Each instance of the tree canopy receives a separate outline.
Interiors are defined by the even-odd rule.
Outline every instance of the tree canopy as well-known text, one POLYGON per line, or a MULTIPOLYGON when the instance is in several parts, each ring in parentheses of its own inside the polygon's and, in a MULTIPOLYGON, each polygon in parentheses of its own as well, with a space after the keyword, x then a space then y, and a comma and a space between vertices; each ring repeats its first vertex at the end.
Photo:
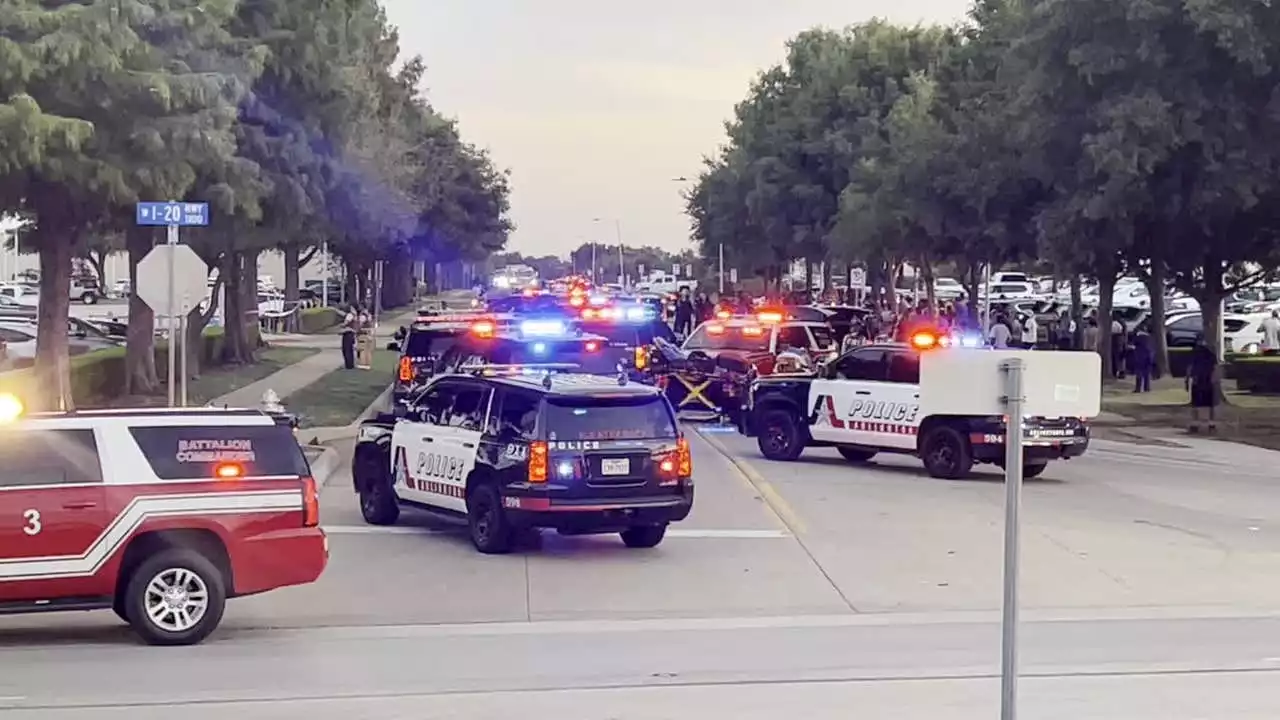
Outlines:
POLYGON ((1212 0, 1190 3, 1179 0, 977 0, 965 21, 953 27, 902 27, 876 20, 839 31, 812 30, 790 41, 784 61, 760 73, 726 125, 728 141, 707 163, 686 199, 695 239, 708 259, 723 243, 728 263, 770 278, 794 258, 865 266, 873 287, 891 286, 895 268, 906 261, 928 272, 943 262, 961 272, 972 289, 983 264, 1040 263, 1060 277, 1089 276, 1099 280, 1103 314, 1110 312, 1110 288, 1121 274, 1136 274, 1149 283, 1157 323, 1166 282, 1173 282, 1202 302, 1208 338, 1216 338, 1219 300, 1276 266, 1280 151, 1275 89, 1280 78, 1280 17, 1264 4, 1212 0))
MULTIPOLYGON (((37 377, 51 404, 67 404, 67 296, 73 258, 116 248, 128 249, 132 269, 157 240, 151 229, 134 227, 135 202, 183 200, 210 203, 212 226, 183 234, 227 288, 225 318, 242 317, 255 292, 258 253, 279 248, 286 256, 286 293, 297 298, 297 270, 322 243, 345 263, 355 297, 364 297, 371 266, 383 259, 406 287, 412 260, 480 259, 503 247, 510 229, 507 176, 482 149, 463 141, 456 124, 434 108, 420 88, 425 66, 420 58, 400 58, 399 38, 375 0, 123 0, 107 3, 78 0, 0 0, 0 214, 19 214, 32 221, 23 243, 40 251, 41 293, 37 377)), ((130 304, 129 381, 143 391, 154 387, 152 312, 136 299, 130 304)), ((243 362, 253 353, 241 323, 227 322, 226 353, 243 362)))

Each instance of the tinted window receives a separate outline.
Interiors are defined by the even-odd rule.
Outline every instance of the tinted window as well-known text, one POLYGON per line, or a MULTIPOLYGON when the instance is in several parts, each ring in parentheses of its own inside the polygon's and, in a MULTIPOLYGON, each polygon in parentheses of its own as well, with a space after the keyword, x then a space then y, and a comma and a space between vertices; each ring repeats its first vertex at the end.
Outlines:
POLYGON ((1234 319, 1228 319, 1223 321, 1224 331, 1231 333, 1236 333, 1243 329, 1248 323, 1246 320, 1234 319))
POLYGON ((452 385, 442 382, 437 382, 427 389, 414 404, 414 408, 423 414, 423 421, 435 424, 444 424, 452 405, 453 398, 452 385))
POLYGON ((600 398, 577 397, 573 398, 548 397, 544 413, 544 425, 549 441, 655 439, 668 439, 677 437, 676 426, 668 403, 662 396, 647 395, 642 397, 600 398))
POLYGON ((534 437, 538 411, 541 399, 537 394, 508 389, 499 390, 494 400, 494 405, 488 423, 488 432, 497 436, 503 440, 512 439, 532 440, 534 437))
POLYGON ((1201 326, 1201 317, 1198 315, 1192 315, 1177 319, 1168 325, 1168 329, 1187 330, 1199 330, 1201 326))
POLYGON ((93 430, 10 430, 0 431, 0 487, 95 483, 102 482, 101 468, 93 430))
POLYGON ((837 360, 835 366, 838 378, 855 380, 882 381, 886 380, 885 353, 884 349, 866 349, 853 352, 837 360))
POLYGON ((790 347, 801 349, 808 349, 810 340, 808 335, 803 327, 795 326, 789 326, 778 329, 778 336, 777 347, 780 351, 785 348, 790 347))
MULTIPOLYGON (((409 334, 403 342, 402 347, 402 354, 409 357, 426 357, 432 353, 433 343, 439 336, 436 334, 418 330, 410 330, 409 334)), ((437 347, 436 351, 438 354, 439 350, 437 347)))
POLYGON ((18 343, 30 341, 35 336, 7 328, 0 328, 0 339, 7 343, 18 343))
POLYGON ((457 386, 452 394, 453 398, 448 410, 448 414, 443 424, 462 429, 477 431, 482 429, 487 411, 491 391, 486 387, 481 385, 469 383, 457 386))
POLYGON ((758 334, 744 334, 744 326, 729 326, 707 323, 696 329, 682 347, 686 350, 718 350, 725 349, 749 351, 762 351, 768 349, 769 334, 765 332, 758 334), (716 332, 710 332, 709 329, 716 329, 716 332))
POLYGON ((240 465, 245 476, 306 476, 310 471, 299 445, 289 428, 275 425, 255 425, 251 426, 210 426, 134 427, 130 432, 155 473, 160 479, 204 479, 216 477, 215 469, 219 464, 232 463, 240 465))
POLYGON ((920 377, 920 362, 918 354, 907 352, 890 352, 888 356, 888 371, 887 378, 889 382, 912 384, 918 384, 920 377))

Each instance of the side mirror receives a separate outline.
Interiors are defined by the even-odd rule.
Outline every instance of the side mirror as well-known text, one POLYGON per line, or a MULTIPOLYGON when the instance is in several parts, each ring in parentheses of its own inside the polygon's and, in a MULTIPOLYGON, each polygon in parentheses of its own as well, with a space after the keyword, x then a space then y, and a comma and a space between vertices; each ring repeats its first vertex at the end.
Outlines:
POLYGON ((407 330, 404 326, 400 326, 396 331, 393 336, 396 340, 400 340, 404 338, 407 334, 407 330))
POLYGON ((390 351, 400 351, 400 343, 394 340, 386 343, 386 349, 390 351))

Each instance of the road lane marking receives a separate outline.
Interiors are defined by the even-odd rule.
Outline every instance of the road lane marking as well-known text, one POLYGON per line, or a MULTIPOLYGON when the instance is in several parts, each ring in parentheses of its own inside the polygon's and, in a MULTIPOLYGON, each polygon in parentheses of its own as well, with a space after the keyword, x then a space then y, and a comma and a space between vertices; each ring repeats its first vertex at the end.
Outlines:
POLYGON ((735 457, 729 449, 717 438, 703 433, 702 428, 695 428, 695 434, 722 456, 736 473, 754 492, 760 496, 782 524, 793 534, 798 536, 807 533, 807 526, 794 509, 766 479, 748 463, 735 457))
MULTIPOLYGON (((670 528, 666 534, 666 538, 687 539, 785 539, 791 535, 783 530, 731 529, 710 529, 670 528)), ((324 532, 333 535, 429 535, 442 534, 448 531, 428 528, 407 526, 324 526, 324 532)))

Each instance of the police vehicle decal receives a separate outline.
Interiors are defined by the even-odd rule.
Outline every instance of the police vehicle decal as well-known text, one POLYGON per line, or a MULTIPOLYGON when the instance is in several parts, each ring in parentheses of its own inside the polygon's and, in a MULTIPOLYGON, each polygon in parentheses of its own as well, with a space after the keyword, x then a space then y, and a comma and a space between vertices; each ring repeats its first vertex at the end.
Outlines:
POLYGON ((810 415, 810 424, 817 426, 828 426, 835 429, 888 434, 917 435, 919 408, 918 404, 859 398, 852 400, 843 416, 837 409, 836 400, 832 395, 821 394, 816 397, 810 415))
POLYGON ((502 459, 517 462, 522 462, 528 459, 528 455, 529 451, 528 446, 524 444, 511 443, 504 445, 502 452, 502 459))

